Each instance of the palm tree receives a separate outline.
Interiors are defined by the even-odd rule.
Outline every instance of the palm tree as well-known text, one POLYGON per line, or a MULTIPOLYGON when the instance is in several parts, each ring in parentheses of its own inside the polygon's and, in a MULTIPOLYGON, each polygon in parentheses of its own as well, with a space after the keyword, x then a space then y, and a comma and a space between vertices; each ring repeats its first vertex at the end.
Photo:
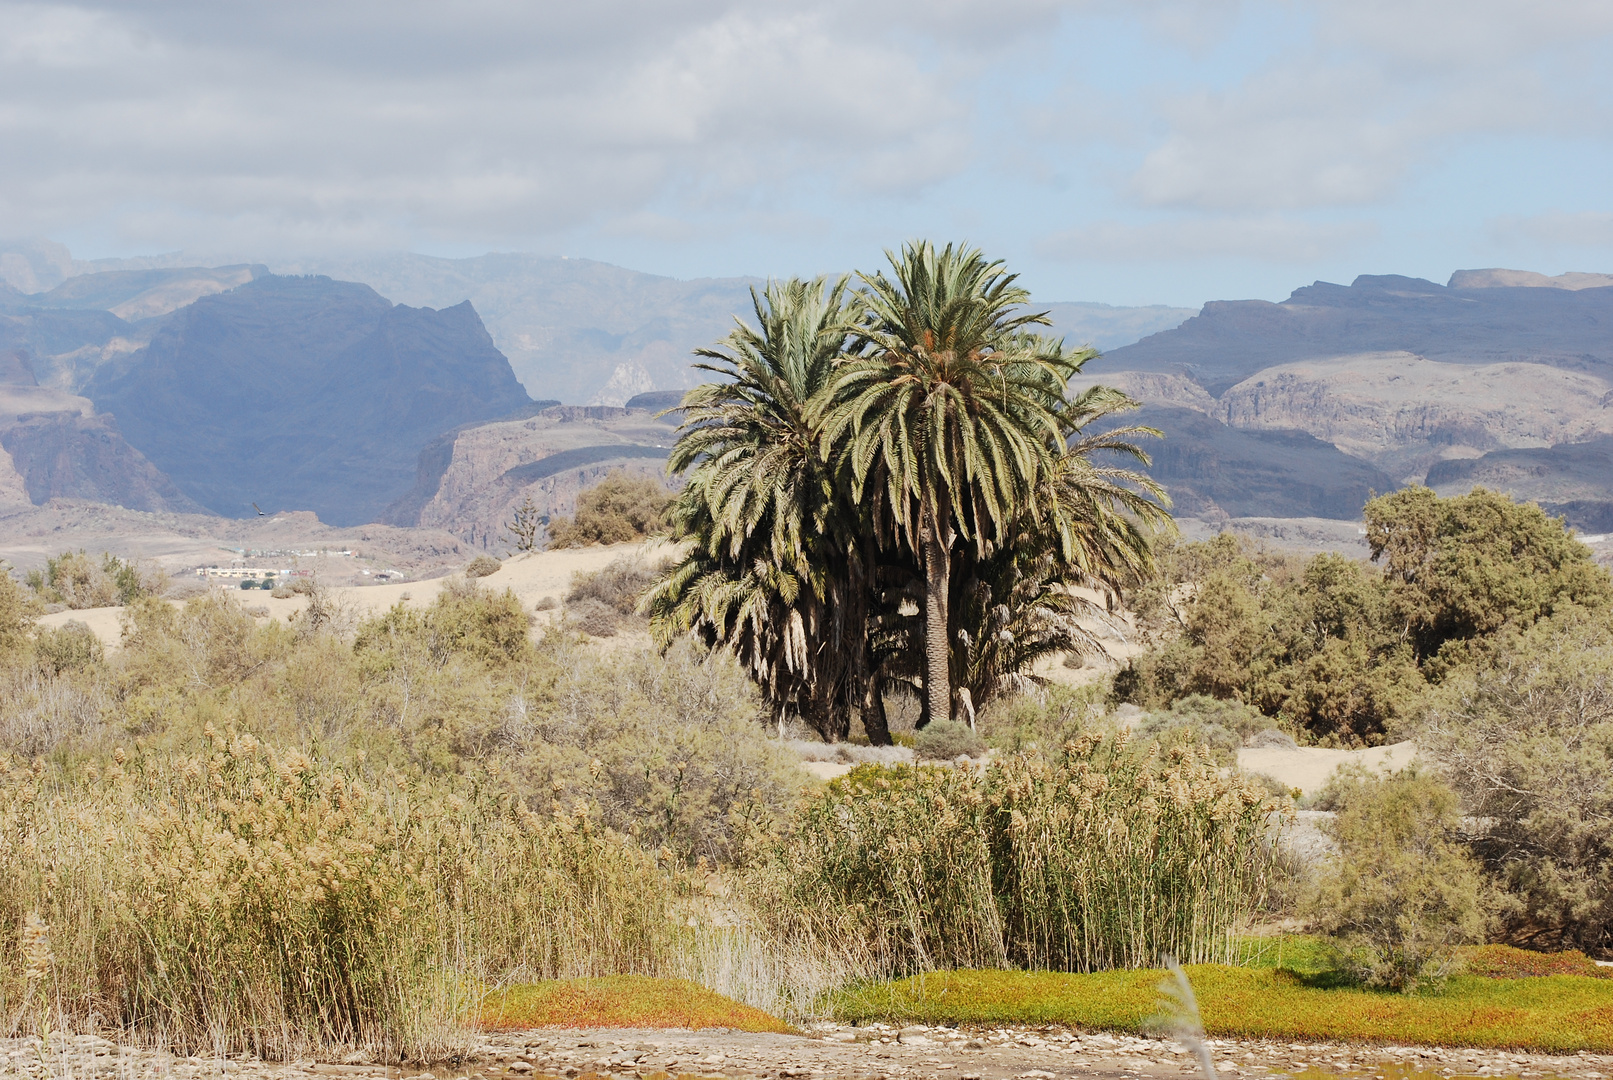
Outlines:
POLYGON ((924 576, 924 690, 929 718, 948 718, 953 712, 949 617, 952 553, 961 539, 982 559, 1023 515, 1041 518, 1033 493, 1051 478, 1064 445, 1065 385, 1078 366, 1064 355, 1061 344, 1026 332, 1029 326, 1049 323, 1045 314, 1015 313, 1030 297, 999 262, 990 262, 976 249, 918 242, 905 245, 900 257, 887 252, 892 274, 861 275, 866 312, 853 345, 854 357, 843 363, 821 407, 820 454, 850 474, 855 501, 871 493, 906 546, 917 554, 924 576))
MULTIPOLYGON (((719 346, 696 351, 718 380, 692 389, 683 400, 679 439, 668 461, 669 472, 692 471, 672 510, 674 537, 691 541, 689 552, 650 589, 644 603, 662 645, 686 632, 736 652, 780 716, 790 705, 827 739, 844 738, 870 668, 864 623, 869 589, 862 516, 838 486, 817 451, 818 435, 809 406, 830 384, 858 309, 849 301, 846 278, 831 283, 821 279, 770 283, 762 293, 752 292, 756 326, 739 323, 719 346)), ((889 742, 879 716, 864 708, 864 721, 874 742, 889 742)))

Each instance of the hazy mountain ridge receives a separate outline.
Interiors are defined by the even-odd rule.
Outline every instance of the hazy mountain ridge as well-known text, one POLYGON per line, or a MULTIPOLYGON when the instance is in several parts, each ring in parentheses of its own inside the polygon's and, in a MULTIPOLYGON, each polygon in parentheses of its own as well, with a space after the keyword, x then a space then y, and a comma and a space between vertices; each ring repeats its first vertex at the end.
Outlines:
MULTIPOLYGON (((681 279, 640 272, 589 259, 505 252, 455 259, 404 253, 382 253, 361 256, 269 260, 268 268, 282 275, 317 274, 367 284, 396 303, 441 309, 471 300, 493 339, 532 396, 579 403, 622 406, 630 396, 651 389, 686 389, 700 380, 690 366, 692 351, 726 337, 736 316, 753 320, 750 289, 766 282, 757 276, 681 279)), ((1082 302, 1044 302, 1037 306, 1052 313, 1054 331, 1073 345, 1112 349, 1180 323, 1195 311, 1165 306, 1124 307, 1082 302)), ((146 258, 67 262, 82 276, 52 283, 57 294, 75 282, 129 275, 146 275, 155 290, 169 274, 168 290, 206 288, 207 274, 268 272, 250 258, 207 259, 174 253, 146 258)), ((49 267, 63 264, 41 258, 28 280, 51 280, 49 267)), ((37 303, 53 293, 26 298, 37 303)))
MULTIPOLYGON (((1085 379, 1119 386, 1149 405, 1196 411, 1220 425, 1247 432, 1298 431, 1333 445, 1398 484, 1428 479, 1452 490, 1463 481, 1490 483, 1518 497, 1550 500, 1577 523, 1600 513, 1585 508, 1613 497, 1613 476, 1579 475, 1572 501, 1553 494, 1562 485, 1555 473, 1579 459, 1570 454, 1545 455, 1526 469, 1504 467, 1509 453, 1582 443, 1613 433, 1613 276, 1592 274, 1545 275, 1495 269, 1456 272, 1448 285, 1395 276, 1362 276, 1349 287, 1317 282, 1278 304, 1256 301, 1213 302, 1180 326, 1116 350, 1089 367, 1085 379), (1466 467, 1456 463, 1493 454, 1490 467, 1466 467)), ((1198 491, 1208 479, 1181 474, 1182 461, 1218 459, 1227 438, 1215 428, 1183 423, 1168 437, 1189 444, 1169 467, 1163 457, 1154 474, 1198 491)), ((1285 514, 1269 471, 1286 469, 1297 491, 1316 479, 1312 465, 1278 460, 1247 474, 1250 485, 1270 493, 1262 516, 1285 514)), ((1223 465, 1223 487, 1235 486, 1223 465)))
MULTIPOLYGON (((445 529, 478 546, 495 545, 508 511, 529 494, 550 513, 568 512, 576 486, 616 466, 655 472, 670 435, 627 432, 640 420, 553 409, 540 423, 514 376, 548 399, 663 407, 700 378, 689 352, 718 339, 751 310, 752 277, 677 280, 588 260, 501 253, 460 260, 396 254, 291 262, 275 269, 326 270, 351 282, 325 280, 348 314, 330 319, 265 311, 208 330, 204 314, 290 280, 247 260, 200 268, 183 254, 85 264, 48 245, 0 259, 9 280, 32 282, 32 293, 0 284, 0 378, 10 382, 12 426, 25 411, 65 414, 9 435, 25 468, 0 477, 0 492, 131 499, 156 508, 184 498, 233 515, 282 506, 311 508, 337 522, 371 519, 445 529), (67 467, 78 438, 88 461, 109 462, 108 444, 129 449, 126 473, 67 467)), ((1210 516, 1355 518, 1367 493, 1425 479, 1445 490, 1481 482, 1551 505, 1588 526, 1613 504, 1613 479, 1593 465, 1613 430, 1613 275, 1457 270, 1446 285, 1395 275, 1361 275, 1349 287, 1317 281, 1281 301, 1213 301, 1200 310, 1058 302, 1044 305, 1066 343, 1112 349, 1089 366, 1085 380, 1114 384, 1137 396, 1168 437, 1151 445, 1154 475, 1173 490, 1180 512, 1210 516)))
POLYGON ((1274 517, 1355 519, 1370 495, 1396 489, 1395 481, 1380 470, 1307 433, 1293 430, 1239 430, 1193 409, 1151 404, 1124 417, 1124 422, 1156 428, 1164 433, 1163 439, 1142 438, 1136 441, 1152 460, 1146 471, 1166 487, 1173 499, 1175 514, 1196 517, 1274 517))
MULTIPOLYGON (((1157 333, 1109 354, 1100 370, 1136 370, 1183 374, 1216 396, 1263 369, 1284 363, 1372 353, 1409 352, 1428 359, 1458 364, 1482 364, 1511 361, 1545 364, 1573 370, 1604 371, 1613 367, 1613 285, 1576 289, 1524 286, 1453 287, 1394 275, 1362 275, 1348 287, 1322 282, 1295 290, 1289 299, 1276 304, 1257 300, 1208 302, 1199 314, 1172 330, 1157 333)), ((1460 271, 1453 280, 1475 281, 1460 271)))
POLYGON ((266 512, 308 508, 335 525, 372 521, 412 483, 420 447, 447 429, 512 413, 530 402, 468 303, 440 311, 392 304, 364 284, 268 276, 222 294, 202 298, 171 316, 144 348, 101 367, 86 390, 98 409, 116 414, 127 438, 198 504, 230 517, 251 515, 254 501, 266 512))

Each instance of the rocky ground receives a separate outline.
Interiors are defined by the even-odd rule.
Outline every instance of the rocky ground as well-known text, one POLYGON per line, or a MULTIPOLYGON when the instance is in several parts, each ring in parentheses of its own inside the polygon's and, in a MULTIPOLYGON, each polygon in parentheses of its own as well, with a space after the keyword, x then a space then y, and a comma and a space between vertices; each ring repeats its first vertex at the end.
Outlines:
MULTIPOLYGON (((787 1080, 1057 1080, 1088 1077, 1171 1078, 1197 1076, 1198 1062, 1174 1042, 1122 1035, 1026 1027, 964 1029, 884 1026, 851 1027, 824 1025, 799 1036, 675 1030, 543 1030, 500 1033, 479 1037, 465 1058, 426 1065, 383 1066, 352 1055, 339 1062, 267 1062, 243 1058, 183 1057, 125 1046, 91 1036, 60 1036, 43 1053, 37 1038, 0 1040, 0 1075, 69 1080, 230 1077, 290 1080, 318 1075, 397 1080, 496 1080, 549 1078, 623 1080, 680 1077, 787 1080)), ((1210 1042, 1218 1075, 1229 1077, 1327 1075, 1376 1080, 1467 1077, 1561 1077, 1603 1080, 1613 1074, 1613 1055, 1544 1055, 1485 1050, 1217 1039, 1210 1042)))

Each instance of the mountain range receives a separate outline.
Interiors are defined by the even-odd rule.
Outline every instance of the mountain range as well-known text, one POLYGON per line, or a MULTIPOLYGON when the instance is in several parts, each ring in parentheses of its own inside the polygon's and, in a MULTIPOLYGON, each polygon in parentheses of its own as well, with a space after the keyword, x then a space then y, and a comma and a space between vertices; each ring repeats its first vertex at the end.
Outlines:
POLYGON ((1355 517, 1366 494, 1422 481, 1449 495, 1483 482, 1542 505, 1588 531, 1604 531, 1602 522, 1613 521, 1613 474, 1587 465, 1613 432, 1613 275, 1543 275, 1507 270, 1458 271, 1446 285, 1398 276, 1362 276, 1347 286, 1317 282, 1281 301, 1213 302, 1179 326, 1110 352, 1086 372, 1089 380, 1118 386, 1140 399, 1170 437, 1158 449, 1153 471, 1188 513, 1288 516, 1307 501, 1319 517, 1355 517), (1248 440, 1282 435, 1315 440, 1276 455, 1248 440))
MULTIPOLYGON (((688 365, 691 351, 727 335, 736 316, 751 313, 750 289, 765 282, 749 276, 684 280, 644 273, 588 259, 508 253, 453 259, 406 253, 268 261, 268 265, 237 257, 197 260, 182 253, 139 259, 73 260, 65 247, 37 241, 0 254, 0 280, 13 280, 44 299, 105 289, 110 300, 114 274, 121 288, 138 289, 104 306, 133 321, 127 310, 142 304, 155 316, 165 297, 181 296, 184 281, 197 291, 214 288, 214 274, 320 275, 367 284, 396 303, 442 309, 470 300, 518 378, 534 397, 580 404, 623 406, 630 396, 656 389, 686 389, 699 381, 688 365)), ((1094 303, 1048 303, 1056 331, 1075 343, 1110 349, 1178 324, 1195 312, 1169 306, 1119 307, 1094 303)), ((4 285, 0 285, 0 311, 5 310, 4 285)))
MULTIPOLYGON (((0 506, 81 498, 145 511, 240 516, 308 509, 335 526, 371 522, 444 530, 477 547, 499 547, 511 508, 530 496, 544 513, 568 513, 577 490, 615 467, 659 476, 674 432, 656 415, 696 380, 688 350, 719 338, 750 305, 750 277, 681 282, 585 260, 502 254, 455 260, 399 255, 283 266, 238 260, 215 266, 172 266, 181 256, 85 265, 54 246, 13 247, 0 256, 0 506)), ((1178 513, 1201 518, 1357 518, 1366 497, 1414 481, 1450 494, 1481 483, 1538 501, 1588 532, 1613 529, 1613 275, 1460 270, 1445 284, 1397 276, 1362 276, 1347 286, 1317 282, 1280 301, 1213 301, 1200 310, 1048 304, 1058 333, 1108 349, 1082 377, 1122 387, 1144 404, 1124 419, 1163 430, 1164 440, 1147 440, 1153 475, 1172 491, 1178 513)))

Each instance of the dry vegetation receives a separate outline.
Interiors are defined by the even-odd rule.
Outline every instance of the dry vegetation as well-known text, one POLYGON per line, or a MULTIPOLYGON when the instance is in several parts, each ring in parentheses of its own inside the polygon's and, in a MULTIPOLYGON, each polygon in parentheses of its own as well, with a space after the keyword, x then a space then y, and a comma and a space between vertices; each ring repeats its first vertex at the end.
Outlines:
MULTIPOLYGON (((601 656, 564 628, 532 641, 528 615, 513 598, 459 579, 422 610, 399 606, 358 624, 319 604, 290 625, 258 625, 229 597, 133 602, 117 654, 63 647, 58 632, 29 636, 27 596, 7 578, 0 597, 14 612, 0 716, 0 975, 0 1014, 15 1031, 111 1027, 189 1052, 252 1051, 269 1057, 355 1046, 392 1058, 451 1052, 490 989, 544 979, 631 973, 692 980, 775 1015, 810 1015, 837 986, 959 963, 1099 966, 1169 947, 1191 956, 1216 956, 1256 890, 1227 859, 1253 844, 1264 808, 1257 797, 1187 753, 1162 760, 1112 740, 1090 739, 1045 762, 1010 757, 991 769, 866 767, 822 796, 800 801, 804 780, 785 744, 768 736, 756 691, 732 659, 685 646, 601 656), (1101 887, 1089 841, 1102 835, 1146 874, 1123 888, 1154 889, 1168 876, 1184 904, 1128 921, 1130 896, 1101 887), (840 815, 856 814, 875 839, 859 850, 840 815), (1052 947, 1076 923, 1084 928, 1077 954, 1052 947), (1171 858, 1144 859, 1169 834, 1171 858), (1057 896, 1056 924, 1043 915, 1044 896, 1057 896)), ((631 567, 581 583, 612 603, 631 593, 631 567)))
MULTIPOLYGON (((627 559, 573 583, 566 622, 537 637, 519 600, 467 576, 448 580, 428 607, 397 606, 361 621, 312 583, 306 610, 289 624, 255 622, 232 597, 128 598, 122 648, 109 654, 79 625, 37 630, 38 596, 0 576, 0 1019, 13 1033, 109 1027, 187 1052, 328 1053, 355 1047, 392 1059, 453 1053, 478 1023, 667 1006, 666 984, 529 983, 632 975, 692 982, 773 1016, 864 1015, 1137 1025, 1133 999, 1158 978, 1109 970, 1150 968, 1165 954, 1194 964, 1213 1030, 1303 1036, 1443 1037, 1475 1003, 1524 1017, 1465 1038, 1496 1041, 1531 1025, 1541 1049, 1596 1045, 1606 991, 1563 982, 1556 1013, 1536 989, 1493 990, 1459 969, 1568 978, 1588 973, 1583 954, 1532 969, 1513 952, 1463 950, 1488 938, 1607 951, 1609 886, 1605 822, 1612 729, 1607 608, 1563 598, 1423 658, 1415 711, 1404 714, 1430 752, 1425 772, 1340 776, 1315 805, 1333 811, 1334 857, 1307 870, 1274 843, 1289 797, 1225 768, 1239 744, 1318 736, 1315 729, 1190 680, 1127 732, 1113 722, 1108 685, 999 698, 981 713, 978 731, 938 718, 911 740, 937 765, 864 764, 823 788, 810 788, 756 686, 732 656, 693 644, 597 649, 576 632, 577 609, 591 604, 616 623, 633 617, 655 569, 627 559), (1238 937, 1254 917, 1298 913, 1333 936, 1279 971, 1254 961, 1238 937), (951 969, 977 973, 877 989, 883 980, 951 969), (1014 970, 1092 973, 1090 983, 1014 970)), ((1368 572, 1306 565, 1291 575, 1263 554, 1219 544, 1171 556, 1258 592, 1262 611, 1376 610, 1368 572)), ((1166 597, 1187 615, 1133 671, 1190 670, 1221 638, 1191 639, 1210 592, 1190 587, 1166 597)), ((1579 598, 1609 591, 1564 548, 1579 598)), ((1391 581, 1389 600, 1404 604, 1415 590, 1391 581)))
POLYGON ((596 543, 609 544, 635 541, 664 532, 667 526, 672 497, 663 485, 652 479, 632 476, 616 470, 595 486, 579 493, 573 517, 557 517, 549 524, 547 547, 552 548, 578 547, 596 543))

